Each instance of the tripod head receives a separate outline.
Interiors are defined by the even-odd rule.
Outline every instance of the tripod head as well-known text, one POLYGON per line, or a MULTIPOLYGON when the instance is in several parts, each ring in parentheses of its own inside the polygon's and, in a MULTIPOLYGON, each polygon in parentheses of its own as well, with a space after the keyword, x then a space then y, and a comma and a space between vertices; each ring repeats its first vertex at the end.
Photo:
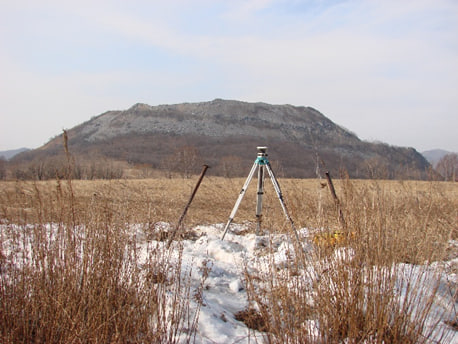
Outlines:
POLYGON ((268 154, 267 153, 267 148, 269 147, 263 146, 258 146, 257 148, 258 152, 257 155, 256 164, 260 165, 264 165, 268 164, 268 160, 267 158, 268 154))
POLYGON ((258 156, 267 156, 267 153, 266 152, 268 147, 264 146, 258 146, 257 148, 258 152, 258 156))

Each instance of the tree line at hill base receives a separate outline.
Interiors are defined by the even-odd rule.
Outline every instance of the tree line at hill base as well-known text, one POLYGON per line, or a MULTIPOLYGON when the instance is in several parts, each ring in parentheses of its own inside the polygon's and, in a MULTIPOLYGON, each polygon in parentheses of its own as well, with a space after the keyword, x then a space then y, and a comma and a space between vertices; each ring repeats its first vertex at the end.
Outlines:
MULTIPOLYGON (((210 152, 205 156, 197 146, 184 145, 176 148, 169 154, 151 154, 148 160, 145 153, 137 153, 126 159, 130 155, 120 149, 117 154, 108 155, 104 154, 78 154, 67 156, 63 153, 43 154, 30 159, 24 158, 10 160, 0 159, 0 180, 42 180, 71 178, 87 180, 102 179, 165 177, 169 178, 176 177, 188 178, 199 173, 203 164, 210 165, 209 175, 228 177, 246 177, 256 156, 256 151, 238 155, 231 151, 222 156, 210 152)), ((336 178, 345 174, 353 178, 372 179, 430 179, 450 181, 457 181, 456 173, 458 166, 458 155, 454 153, 445 156, 431 169, 422 174, 400 164, 395 171, 381 158, 372 158, 362 161, 349 158, 337 160, 331 155, 326 158, 326 154, 321 156, 312 152, 305 155, 301 154, 296 165, 283 161, 292 159, 293 153, 288 157, 286 148, 279 155, 274 152, 270 155, 278 159, 270 159, 274 171, 278 177, 309 178, 315 178, 329 169, 336 178)))

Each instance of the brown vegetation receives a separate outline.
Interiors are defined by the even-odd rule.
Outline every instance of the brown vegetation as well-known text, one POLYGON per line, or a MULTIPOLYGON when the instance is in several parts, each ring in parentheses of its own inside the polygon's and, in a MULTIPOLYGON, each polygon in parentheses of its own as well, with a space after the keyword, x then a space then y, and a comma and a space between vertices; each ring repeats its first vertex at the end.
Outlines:
POLYGON ((454 153, 452 153, 444 156, 440 159, 436 165, 436 169, 443 177, 445 181, 458 181, 458 175, 457 177, 458 167, 458 154, 454 153))
MULTIPOLYGON (((14 249, 1 252, 0 301, 0 340, 5 343, 29 342, 82 343, 177 342, 180 335, 193 339, 198 314, 191 312, 188 306, 191 295, 199 295, 180 274, 180 261, 171 260, 168 250, 151 247, 150 254, 140 266, 136 252, 136 237, 130 229, 133 224, 145 224, 151 228, 160 221, 176 223, 195 183, 193 178, 83 181, 79 180, 21 181, 0 181, 1 248, 6 242, 14 249), (167 295, 172 295, 172 307, 166 307, 167 295)), ((353 250, 354 259, 350 261, 332 259, 336 246, 319 246, 313 261, 291 249, 293 259, 287 270, 279 271, 272 264, 258 274, 247 271, 245 278, 249 299, 259 310, 247 312, 250 321, 266 330, 266 339, 275 343, 296 342, 309 337, 312 330, 305 325, 310 318, 319 320, 322 342, 342 342, 347 338, 352 343, 368 341, 398 343, 423 342, 419 331, 430 309, 430 299, 426 298, 419 313, 412 317, 413 305, 421 288, 418 282, 406 280, 403 286, 412 290, 403 305, 396 303, 394 282, 399 278, 390 268, 394 264, 405 263, 420 264, 449 258, 448 241, 458 239, 457 223, 458 187, 457 183, 408 181, 365 181, 344 179, 334 181, 348 230, 352 232, 345 244, 353 250), (322 276, 314 285, 309 285, 306 278, 298 272, 312 266, 322 276), (312 292, 315 296, 313 305, 308 297, 312 292)), ((279 179, 289 209, 297 227, 324 228, 329 231, 342 230, 336 205, 323 180, 279 179)), ((226 222, 244 179, 207 177, 203 182, 185 220, 185 229, 197 224, 210 224, 226 222)), ((289 225, 285 220, 272 186, 266 181, 263 228, 278 232, 287 231, 289 225)), ((251 185, 233 222, 254 221, 255 186, 251 185)))
MULTIPOLYGON (((431 258, 421 245, 426 244, 430 246, 435 242, 442 243, 449 239, 456 238, 456 210, 458 206, 458 185, 454 183, 416 181, 334 180, 348 227, 357 233, 362 232, 370 248, 378 242, 384 245, 383 249, 395 256, 402 255, 403 251, 418 253, 422 258, 408 258, 415 262, 431 258), (369 237, 377 233, 383 237, 369 237)), ((81 216, 89 212, 111 210, 114 206, 121 207, 129 223, 142 223, 163 221, 172 223, 176 221, 187 201, 195 183, 193 179, 160 178, 152 179, 97 180, 93 181, 73 180, 71 184, 74 196, 73 205, 81 216)), ((69 207, 62 199, 62 192, 70 192, 67 181, 54 180, 50 181, 5 181, 0 184, 1 217, 16 223, 32 223, 37 221, 62 222, 62 207, 69 207), (36 202, 40 199, 46 202, 46 207, 36 202)), ((340 229, 339 218, 334 200, 325 185, 326 180, 312 179, 280 179, 280 183, 293 219, 298 227, 340 229)), ((186 225, 222 223, 226 221, 244 182, 243 178, 206 177, 203 182, 186 218, 186 225)), ((264 208, 264 227, 284 229, 287 224, 270 181, 266 180, 264 208)), ((255 221, 254 208, 256 186, 251 184, 235 218, 235 222, 255 221)), ((437 259, 440 253, 431 247, 431 252, 437 259)))

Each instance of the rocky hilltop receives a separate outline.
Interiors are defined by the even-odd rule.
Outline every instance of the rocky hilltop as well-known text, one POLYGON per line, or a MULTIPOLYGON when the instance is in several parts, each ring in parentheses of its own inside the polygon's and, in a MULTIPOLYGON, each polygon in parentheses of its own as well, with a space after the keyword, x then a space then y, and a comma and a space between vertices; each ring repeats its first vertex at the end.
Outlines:
MULTIPOLYGON (((183 158, 183 152, 192 153, 193 163, 200 162, 209 164, 213 174, 246 175, 256 156, 256 146, 268 146, 270 159, 282 175, 289 177, 316 177, 317 165, 337 176, 344 170, 353 178, 423 178, 430 165, 421 154, 412 148, 393 147, 386 144, 363 142, 355 135, 334 123, 318 111, 310 107, 300 107, 289 105, 272 105, 264 103, 252 103, 230 100, 217 99, 207 102, 152 106, 139 103, 124 111, 108 111, 68 131, 70 152, 81 159, 96 156, 126 161, 132 164, 146 164, 154 168, 179 168, 179 164, 191 164, 183 158), (177 163, 172 167, 174 156, 177 163)), ((56 137, 43 147, 20 155, 19 159, 31 160, 59 153, 62 149, 62 137, 56 137)))
POLYGON ((170 105, 151 106, 144 104, 136 104, 126 111, 109 111, 97 117, 77 128, 76 132, 88 142, 94 142, 134 133, 143 134, 157 133, 164 134, 218 137, 227 137, 244 136, 263 139, 270 138, 292 141, 297 140, 303 144, 312 145, 318 136, 324 136, 333 142, 341 140, 354 142, 359 141, 355 136, 342 129, 313 108, 299 107, 288 105, 271 105, 263 103, 250 103, 217 99, 211 102, 170 105))

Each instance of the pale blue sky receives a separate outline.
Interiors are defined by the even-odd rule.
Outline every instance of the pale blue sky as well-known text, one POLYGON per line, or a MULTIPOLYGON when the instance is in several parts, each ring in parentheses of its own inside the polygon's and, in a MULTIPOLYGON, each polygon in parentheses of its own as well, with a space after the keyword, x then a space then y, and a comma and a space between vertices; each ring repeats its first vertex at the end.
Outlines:
POLYGON ((356 133, 361 139, 413 147, 420 151, 437 148, 458 152, 458 0, 334 0, 206 0, 128 1, 0 0, 0 151, 22 147, 36 148, 47 142, 51 137, 106 111, 126 109, 140 101, 151 105, 206 101, 219 98, 314 107, 336 123, 356 133))

